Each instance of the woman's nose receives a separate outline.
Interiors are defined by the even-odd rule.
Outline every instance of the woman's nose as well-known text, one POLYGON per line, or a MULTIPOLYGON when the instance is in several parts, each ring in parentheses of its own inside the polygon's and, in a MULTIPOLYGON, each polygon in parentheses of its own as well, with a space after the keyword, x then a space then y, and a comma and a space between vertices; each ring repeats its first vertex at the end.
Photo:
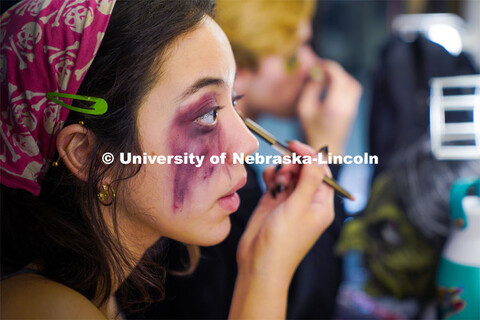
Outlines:
POLYGON ((233 153, 248 155, 253 153, 257 150, 259 145, 258 141, 255 137, 246 126, 243 121, 234 108, 229 108, 228 122, 225 127, 227 137, 229 142, 227 149, 228 157, 230 160, 233 156, 233 153))
POLYGON ((299 50, 298 55, 302 71, 310 72, 311 68, 314 67, 317 62, 319 58, 313 50, 311 46, 309 45, 303 45, 299 50))

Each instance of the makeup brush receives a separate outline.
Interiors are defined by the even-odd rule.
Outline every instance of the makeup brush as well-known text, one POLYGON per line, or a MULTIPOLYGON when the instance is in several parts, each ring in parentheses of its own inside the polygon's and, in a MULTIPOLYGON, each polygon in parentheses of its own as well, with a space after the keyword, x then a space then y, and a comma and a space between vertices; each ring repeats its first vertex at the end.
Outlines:
MULTIPOLYGON (((283 155, 291 155, 292 153, 288 146, 285 145, 280 142, 271 134, 254 121, 249 118, 244 117, 242 113, 237 109, 237 112, 240 116, 248 128, 259 136, 272 146, 272 148, 276 150, 283 155)), ((337 184, 337 183, 334 179, 324 175, 323 182, 331 187, 340 195, 354 201, 355 199, 350 193, 337 184)))

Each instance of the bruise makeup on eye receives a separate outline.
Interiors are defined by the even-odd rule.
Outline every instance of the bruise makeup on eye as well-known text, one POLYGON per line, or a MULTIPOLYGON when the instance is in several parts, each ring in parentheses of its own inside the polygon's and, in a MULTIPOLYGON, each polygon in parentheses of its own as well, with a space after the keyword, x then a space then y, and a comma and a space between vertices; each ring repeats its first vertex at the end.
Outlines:
POLYGON ((174 183, 173 194, 173 209, 176 211, 182 208, 185 199, 189 196, 192 186, 198 186, 200 181, 204 181, 210 177, 216 170, 219 167, 210 163, 210 157, 213 155, 220 155, 222 150, 223 134, 220 122, 210 126, 201 124, 196 121, 197 118, 213 110, 218 107, 215 93, 209 92, 196 101, 186 106, 180 107, 179 111, 174 118, 173 122, 169 131, 170 148, 172 155, 182 155, 185 153, 190 153, 197 156, 205 156, 205 160, 202 166, 198 168, 193 164, 176 164, 172 166, 173 170, 174 183))

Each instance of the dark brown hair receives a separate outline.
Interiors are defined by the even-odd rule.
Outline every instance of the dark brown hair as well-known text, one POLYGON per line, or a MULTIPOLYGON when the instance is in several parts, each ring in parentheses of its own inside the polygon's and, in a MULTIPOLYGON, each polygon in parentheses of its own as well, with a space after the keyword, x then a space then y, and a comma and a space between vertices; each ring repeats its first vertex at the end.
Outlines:
MULTIPOLYGON (((214 0, 187 0, 183 1, 157 0, 122 1, 117 0, 102 44, 78 92, 85 95, 104 98, 109 104, 108 112, 101 116, 91 116, 71 112, 65 125, 82 120, 87 128, 96 136, 88 167, 88 181, 84 182, 77 179, 63 166, 50 168, 43 182, 40 196, 36 197, 24 190, 1 187, 2 210, 1 219, 2 274, 22 267, 31 262, 38 263, 46 277, 75 289, 89 299, 104 303, 111 292, 113 281, 119 283, 125 280, 125 271, 133 268, 129 252, 119 243, 118 230, 116 224, 116 201, 113 205, 114 233, 110 232, 102 216, 101 205, 97 197, 98 188, 107 176, 114 181, 113 187, 121 187, 123 182, 139 172, 140 165, 125 166, 118 163, 106 167, 101 160, 101 155, 109 151, 118 159, 120 152, 141 153, 136 124, 137 111, 143 99, 161 74, 161 66, 167 50, 179 36, 195 29, 206 15, 213 16, 214 0)), ((146 287, 153 287, 163 292, 162 279, 165 273, 145 257, 129 276, 129 283, 146 296, 146 287)), ((151 252, 158 254, 160 246, 151 252)))

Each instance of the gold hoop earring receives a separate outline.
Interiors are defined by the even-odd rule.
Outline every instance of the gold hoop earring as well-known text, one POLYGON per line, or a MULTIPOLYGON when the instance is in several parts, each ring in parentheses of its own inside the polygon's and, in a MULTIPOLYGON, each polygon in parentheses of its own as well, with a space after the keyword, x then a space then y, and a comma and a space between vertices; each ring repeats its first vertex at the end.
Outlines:
POLYGON ((101 204, 105 205, 103 206, 108 206, 112 205, 115 199, 115 190, 112 185, 108 184, 102 184, 100 190, 97 194, 97 196, 101 204))

